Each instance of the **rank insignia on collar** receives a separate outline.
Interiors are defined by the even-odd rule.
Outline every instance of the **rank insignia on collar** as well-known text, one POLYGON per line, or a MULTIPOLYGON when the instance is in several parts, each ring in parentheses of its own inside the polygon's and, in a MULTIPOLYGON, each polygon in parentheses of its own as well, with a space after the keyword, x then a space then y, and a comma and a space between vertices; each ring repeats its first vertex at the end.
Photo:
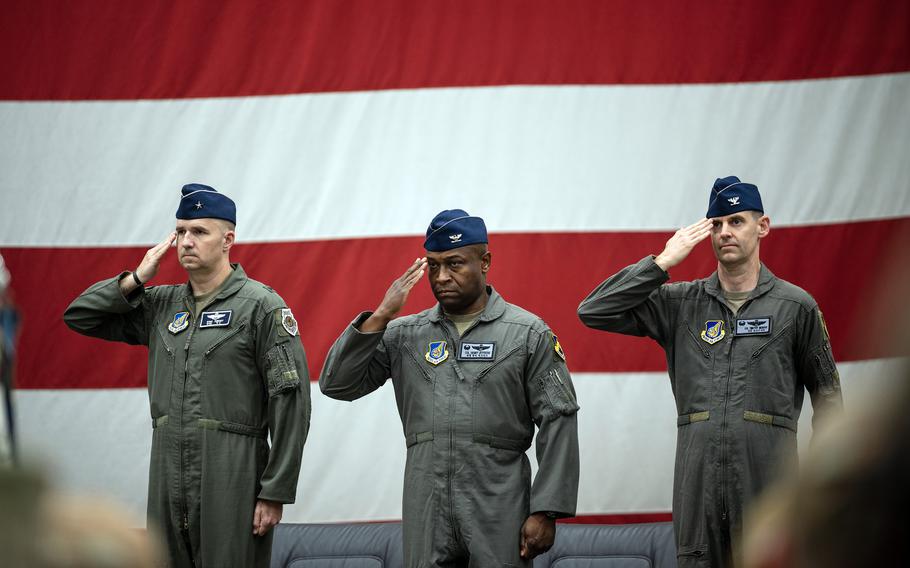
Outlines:
POLYGON ((290 336, 296 336, 298 332, 298 325, 292 313, 291 309, 287 308, 283 308, 281 311, 281 325, 290 336))
POLYGON ((710 344, 714 344, 721 340, 725 337, 724 322, 723 320, 708 320, 705 324, 705 328, 701 333, 701 338, 706 342, 710 344))
POLYGON ((446 360, 450 354, 448 353, 446 341, 434 341, 429 343, 428 351, 425 355, 426 360, 430 363, 435 366, 446 360))
POLYGON ((186 329, 189 325, 189 312, 183 311, 175 314, 172 322, 168 324, 168 331, 173 334, 177 334, 186 329))

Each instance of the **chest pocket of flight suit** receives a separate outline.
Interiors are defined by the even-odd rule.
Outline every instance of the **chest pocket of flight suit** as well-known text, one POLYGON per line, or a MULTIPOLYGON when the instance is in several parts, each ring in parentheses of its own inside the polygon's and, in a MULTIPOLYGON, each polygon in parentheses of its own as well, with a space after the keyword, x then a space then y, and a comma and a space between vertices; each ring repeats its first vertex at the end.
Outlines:
MULTIPOLYGON (((753 350, 749 360, 746 393, 746 410, 759 412, 786 418, 792 417, 796 382, 796 372, 792 342, 793 320, 786 322, 769 338, 753 350)), ((744 340, 753 338, 740 338, 744 340)))
POLYGON ((175 359, 175 346, 171 344, 166 332, 162 331, 167 327, 167 321, 159 321, 154 324, 158 335, 150 337, 149 354, 148 385, 151 415, 154 420, 169 413, 170 397, 176 364, 175 359))
POLYGON ((712 399, 714 384, 715 349, 725 349, 728 337, 723 338, 713 345, 699 339, 700 331, 695 331, 688 322, 684 322, 677 329, 676 349, 674 355, 674 390, 679 414, 684 415, 708 410, 712 399))
POLYGON ((468 380, 473 377, 472 408, 474 438, 488 443, 492 446, 522 452, 530 443, 528 432, 531 423, 522 379, 523 365, 525 358, 521 356, 525 351, 522 345, 514 345, 502 351, 496 360, 478 369, 479 362, 467 361, 458 361, 468 380))

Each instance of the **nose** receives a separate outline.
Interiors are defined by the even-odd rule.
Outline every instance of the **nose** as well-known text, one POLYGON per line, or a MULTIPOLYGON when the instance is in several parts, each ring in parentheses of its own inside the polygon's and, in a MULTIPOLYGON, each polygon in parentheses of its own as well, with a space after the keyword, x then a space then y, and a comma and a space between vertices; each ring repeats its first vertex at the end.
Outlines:
POLYGON ((435 274, 433 278, 435 282, 440 283, 444 283, 450 281, 451 279, 449 272, 446 267, 441 265, 435 272, 435 274))

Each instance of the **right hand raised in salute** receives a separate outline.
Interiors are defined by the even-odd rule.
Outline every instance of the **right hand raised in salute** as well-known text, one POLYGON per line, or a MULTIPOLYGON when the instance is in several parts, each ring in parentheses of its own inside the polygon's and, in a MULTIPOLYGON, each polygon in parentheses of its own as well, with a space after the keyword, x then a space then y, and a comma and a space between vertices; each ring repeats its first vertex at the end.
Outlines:
MULTIPOLYGON (((144 285, 157 275, 161 260, 167 252, 176 237, 176 232, 172 231, 165 240, 154 246, 148 250, 139 265, 135 270, 135 274, 144 285)), ((139 286, 131 275, 128 275, 121 279, 119 284, 121 291, 125 296, 129 294, 139 286)))
POLYGON ((404 306, 410 291, 417 282, 421 279, 425 272, 428 260, 424 257, 416 259, 400 277, 393 281, 379 306, 370 317, 361 324, 360 331, 365 332, 372 332, 384 330, 390 321, 394 319, 404 306))
POLYGON ((704 218, 689 226, 679 229, 666 243, 664 250, 655 259, 655 263, 665 272, 682 262, 690 253, 696 245, 710 235, 713 223, 712 219, 704 218))

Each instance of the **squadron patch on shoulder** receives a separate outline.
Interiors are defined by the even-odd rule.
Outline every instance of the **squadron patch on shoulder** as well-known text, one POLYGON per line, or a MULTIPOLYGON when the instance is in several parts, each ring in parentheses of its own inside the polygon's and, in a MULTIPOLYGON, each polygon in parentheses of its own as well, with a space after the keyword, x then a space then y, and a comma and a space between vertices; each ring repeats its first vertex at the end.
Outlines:
POLYGON ((434 341, 429 343, 428 350, 425 357, 428 362, 435 366, 443 362, 448 358, 449 354, 446 341, 434 341))
POLYGON ((232 310, 222 310, 220 311, 203 312, 200 316, 200 321, 199 328, 224 327, 229 326, 232 316, 232 310))
POLYGON ((298 324, 292 313, 291 309, 287 308, 282 308, 280 314, 281 320, 281 324, 285 331, 291 336, 296 336, 298 333, 298 324))
POLYGON ((706 342, 710 344, 714 344, 725 338, 724 321, 722 320, 708 320, 705 324, 705 328, 701 333, 701 338, 706 342))
POLYGON ((495 356, 495 342, 461 342, 457 360, 464 360, 494 361, 495 356))
POLYGON ((557 336, 551 332, 551 337, 553 344, 555 353, 562 361, 566 362, 566 355, 559 341, 557 336))
POLYGON ((173 320, 167 327, 169 332, 176 335, 189 327, 189 312, 185 311, 175 313, 173 320))

